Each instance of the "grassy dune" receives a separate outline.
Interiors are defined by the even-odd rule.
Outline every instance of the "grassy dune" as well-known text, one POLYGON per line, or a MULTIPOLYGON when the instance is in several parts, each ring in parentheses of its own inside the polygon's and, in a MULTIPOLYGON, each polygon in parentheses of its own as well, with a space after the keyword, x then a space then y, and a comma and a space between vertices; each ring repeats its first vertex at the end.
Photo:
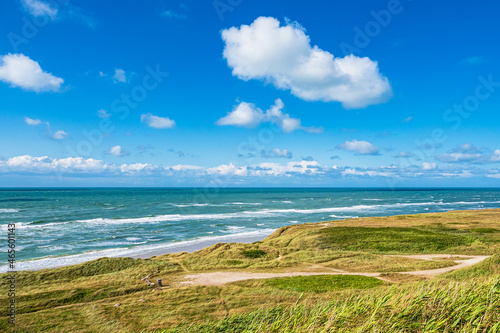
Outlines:
MULTIPOLYGON (((500 331, 500 210, 482 210, 354 219, 283 227, 262 241, 251 244, 218 244, 193 253, 168 254, 145 260, 126 258, 104 258, 78 265, 34 272, 19 272, 17 276, 17 332, 183 332, 305 332, 309 331, 380 332, 495 332, 500 331), (218 271, 277 272, 309 271, 331 273, 333 269, 351 272, 380 272, 384 281, 358 275, 312 276, 240 281, 218 286, 190 286, 181 283, 187 273, 218 271), (455 264, 450 260, 422 260, 391 255, 434 254, 494 255, 474 266, 428 278, 396 273, 447 267, 455 264), (146 287, 140 278, 152 274, 152 282, 161 277, 168 288, 146 287)), ((13 330, 4 315, 0 320, 0 332, 13 330)), ((8 304, 7 292, 0 294, 0 304, 8 304)))

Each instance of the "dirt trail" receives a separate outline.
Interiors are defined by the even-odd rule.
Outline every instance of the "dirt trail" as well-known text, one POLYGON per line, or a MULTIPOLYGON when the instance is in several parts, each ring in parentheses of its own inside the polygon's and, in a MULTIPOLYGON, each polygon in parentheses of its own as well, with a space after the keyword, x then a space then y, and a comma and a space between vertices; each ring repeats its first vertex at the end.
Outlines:
MULTIPOLYGON (((179 283, 186 285, 200 285, 211 286, 222 285, 227 283, 251 279, 263 279, 281 277, 306 276, 319 275, 360 275, 378 278, 384 280, 380 275, 382 273, 372 272, 347 272, 343 271, 329 272, 297 272, 275 273, 231 272, 214 272, 193 274, 184 276, 186 280, 179 283)), ((436 254, 428 255, 398 255, 398 256, 416 259, 429 260, 433 260, 437 258, 450 258, 458 264, 454 266, 429 270, 406 272, 398 272, 402 274, 421 275, 431 276, 471 266, 489 257, 490 256, 472 256, 458 255, 436 254)))

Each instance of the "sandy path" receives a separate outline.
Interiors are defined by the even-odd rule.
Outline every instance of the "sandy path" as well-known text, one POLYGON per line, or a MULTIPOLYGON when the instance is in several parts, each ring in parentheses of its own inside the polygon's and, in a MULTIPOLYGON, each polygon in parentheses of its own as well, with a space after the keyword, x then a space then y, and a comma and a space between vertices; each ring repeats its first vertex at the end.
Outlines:
MULTIPOLYGON (((298 272, 276 273, 264 273, 242 272, 219 272, 201 273, 183 276, 186 280, 179 283, 186 285, 200 285, 211 286, 222 285, 227 283, 251 279, 263 279, 281 277, 324 275, 360 275, 384 279, 379 277, 381 273, 373 272, 348 272, 337 270, 334 272, 298 272)), ((469 256, 438 254, 430 255, 400 255, 403 257, 426 260, 433 260, 436 258, 444 258, 448 257, 459 258, 470 258, 468 259, 458 259, 454 260, 458 265, 442 268, 422 271, 400 272, 401 274, 422 275, 431 276, 471 266, 489 257, 490 256, 469 256)))

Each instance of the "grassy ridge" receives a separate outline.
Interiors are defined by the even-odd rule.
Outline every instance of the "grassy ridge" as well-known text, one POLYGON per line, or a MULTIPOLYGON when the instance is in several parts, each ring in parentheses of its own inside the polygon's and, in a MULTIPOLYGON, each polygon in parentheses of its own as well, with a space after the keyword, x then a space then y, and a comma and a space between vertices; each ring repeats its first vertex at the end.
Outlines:
MULTIPOLYGON (((454 265, 450 260, 421 260, 387 255, 403 254, 440 253, 480 255, 500 253, 500 210, 484 210, 354 219, 283 227, 264 240, 250 244, 218 244, 193 253, 168 254, 145 260, 126 258, 104 258, 73 266, 30 272, 18 272, 17 332, 92 332, 191 331, 226 332, 255 331, 259 326, 264 331, 306 331, 312 328, 327 331, 348 331, 419 332, 432 327, 439 331, 472 331, 477 328, 496 331, 492 321, 498 319, 498 311, 490 308, 488 301, 497 306, 498 281, 489 278, 500 274, 500 256, 496 255, 472 267, 443 275, 430 281, 415 276, 398 274, 393 272, 434 269, 454 265), (384 272, 383 277, 392 283, 352 276, 333 277, 329 276, 303 277, 242 281, 215 287, 181 285, 184 275, 209 271, 289 272, 296 271, 331 272, 331 268, 352 272, 384 272), (161 277, 168 288, 146 287, 140 279, 150 273, 154 280, 161 277), (453 319, 444 321, 445 315, 453 319)), ((0 331, 10 331, 7 317, 0 315, 0 331)), ((7 293, 0 293, 0 304, 8 304, 7 293)))
POLYGON ((385 293, 351 297, 346 299, 314 304, 302 304, 289 307, 278 307, 267 309, 261 309, 252 313, 233 316, 218 322, 202 325, 193 325, 158 331, 163 333, 174 332, 342 332, 500 332, 500 278, 496 277, 475 282, 454 282, 446 284, 441 281, 407 286, 403 289, 391 289, 385 293))

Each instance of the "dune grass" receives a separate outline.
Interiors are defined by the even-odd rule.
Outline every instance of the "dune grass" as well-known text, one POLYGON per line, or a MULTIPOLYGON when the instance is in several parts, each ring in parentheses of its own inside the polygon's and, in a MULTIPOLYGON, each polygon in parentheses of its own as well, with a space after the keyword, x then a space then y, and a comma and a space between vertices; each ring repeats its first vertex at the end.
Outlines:
MULTIPOLYGON (((366 331, 393 332, 416 332, 433 331, 466 332, 498 330, 498 280, 490 277, 500 275, 500 210, 484 210, 354 219, 283 227, 264 240, 250 244, 218 244, 193 253, 168 254, 145 260, 126 258, 103 258, 78 265, 17 274, 17 332, 195 332, 314 331, 351 332, 366 331), (382 277, 389 282, 374 281, 363 277, 358 282, 352 277, 302 277, 241 281, 217 287, 180 285, 184 274, 220 270, 260 272, 314 271, 385 272, 382 277), (431 281, 395 272, 432 269, 454 265, 450 260, 419 260, 388 255, 439 253, 475 255, 497 254, 475 266, 445 274, 431 281), (164 288, 148 287, 139 280, 150 273, 153 283, 159 277, 168 286, 164 288), (369 288, 362 288, 364 282, 369 288)), ((4 314, 0 314, 0 332, 12 330, 4 314)), ((0 304, 8 304, 7 292, 0 294, 0 304)))
POLYGON ((263 308, 249 314, 244 314, 228 317, 216 323, 180 326, 176 328, 156 331, 164 333, 171 332, 368 332, 500 332, 500 277, 473 282, 458 282, 444 283, 440 281, 429 283, 423 283, 407 286, 403 289, 391 289, 382 293, 350 297, 345 299, 309 304, 305 303, 287 307, 263 308))
POLYGON ((303 292, 322 293, 335 290, 344 289, 367 289, 384 284, 381 280, 371 277, 355 275, 318 275, 316 276, 301 276, 266 279, 265 281, 269 286, 280 289, 284 289, 299 292, 303 292))

